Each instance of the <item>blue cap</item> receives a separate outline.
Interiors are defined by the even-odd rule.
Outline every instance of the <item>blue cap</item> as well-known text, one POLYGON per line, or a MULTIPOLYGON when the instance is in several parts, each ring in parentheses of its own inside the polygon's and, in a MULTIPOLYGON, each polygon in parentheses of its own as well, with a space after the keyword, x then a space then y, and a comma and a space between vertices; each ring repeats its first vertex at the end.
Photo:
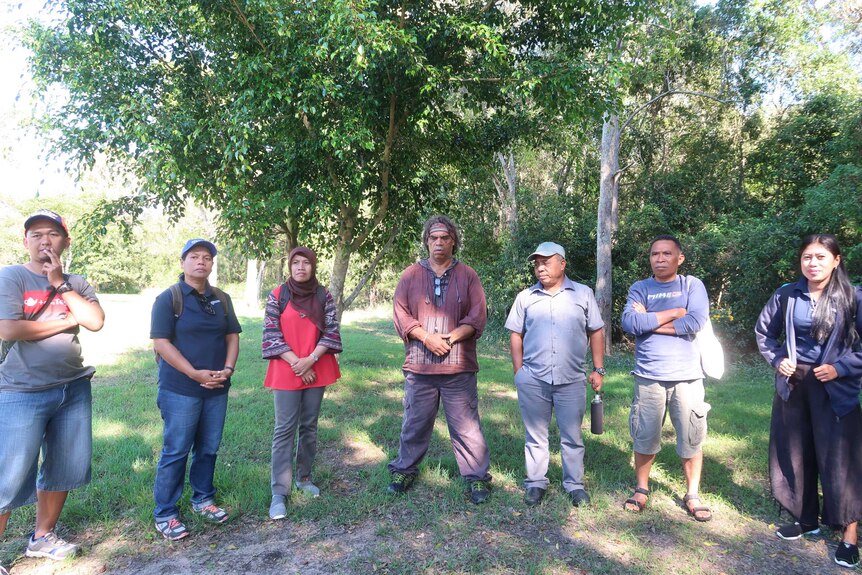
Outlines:
POLYGON ((210 253, 214 258, 217 254, 216 246, 212 243, 204 239, 200 238, 192 239, 187 241, 181 252, 181 259, 184 259, 186 255, 190 250, 199 245, 205 246, 210 253))
POLYGON ((548 257, 556 254, 561 256, 561 258, 565 259, 565 249, 559 244, 552 242, 542 242, 533 253, 528 256, 528 261, 534 260, 536 256, 548 257))

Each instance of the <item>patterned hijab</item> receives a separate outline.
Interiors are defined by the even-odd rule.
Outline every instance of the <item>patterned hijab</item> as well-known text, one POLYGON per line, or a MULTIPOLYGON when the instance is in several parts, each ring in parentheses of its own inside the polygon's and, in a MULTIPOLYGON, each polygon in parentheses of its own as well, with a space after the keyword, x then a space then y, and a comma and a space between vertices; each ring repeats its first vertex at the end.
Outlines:
POLYGON ((325 333, 325 311, 317 298, 317 290, 320 284, 316 278, 316 254, 309 248, 300 245, 290 252, 288 260, 289 270, 295 256, 299 255, 308 259, 313 267, 310 279, 304 282, 297 282, 291 276, 286 283, 291 295, 290 300, 294 308, 301 314, 309 318, 321 332, 325 333))

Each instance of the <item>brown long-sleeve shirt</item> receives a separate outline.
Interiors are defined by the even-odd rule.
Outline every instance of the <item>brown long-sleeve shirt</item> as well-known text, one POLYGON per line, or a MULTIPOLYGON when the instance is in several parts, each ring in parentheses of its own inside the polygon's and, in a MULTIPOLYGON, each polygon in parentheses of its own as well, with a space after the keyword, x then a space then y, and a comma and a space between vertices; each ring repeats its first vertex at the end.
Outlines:
POLYGON ((478 276, 472 268, 456 260, 440 279, 440 287, 436 290, 435 274, 426 259, 408 267, 402 274, 396 289, 394 299, 394 325, 400 337, 404 340, 406 356, 403 370, 420 374, 450 374, 479 371, 475 341, 482 335, 487 319, 487 308, 485 294, 478 276), (472 338, 456 342, 449 353, 442 357, 435 356, 420 341, 407 338, 410 332, 420 326, 430 333, 448 333, 464 324, 474 327, 475 333, 472 338))

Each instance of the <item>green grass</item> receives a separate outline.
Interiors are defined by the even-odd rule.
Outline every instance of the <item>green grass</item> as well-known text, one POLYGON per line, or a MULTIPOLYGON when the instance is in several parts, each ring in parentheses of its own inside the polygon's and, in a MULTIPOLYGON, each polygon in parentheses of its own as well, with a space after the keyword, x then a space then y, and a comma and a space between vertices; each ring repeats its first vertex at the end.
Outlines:
MULTIPOLYGON (((624 352, 609 358, 605 389, 605 434, 592 436, 585 421, 586 482, 595 504, 574 512, 562 494, 558 431, 552 429, 551 489, 543 506, 527 510, 522 503, 523 433, 508 357, 496 344, 482 354, 479 380, 481 417, 491 453, 494 491, 488 504, 476 508, 467 502, 441 414, 415 488, 402 498, 386 496, 387 463, 397 452, 401 418, 403 348, 388 319, 370 318, 343 325, 344 352, 340 357, 343 379, 327 390, 321 411, 318 456, 313 475, 324 492, 318 500, 294 495, 286 522, 315 527, 307 543, 325 553, 330 530, 368 528, 363 551, 344 558, 332 572, 439 573, 663 573, 712 572, 702 566, 722 553, 756 559, 763 551, 751 544, 751 532, 777 519, 765 476, 772 384, 768 368, 756 361, 731 367, 723 382, 708 384, 707 399, 712 405, 701 493, 717 515, 712 525, 726 527, 706 532, 711 546, 704 546, 704 526, 691 521, 677 503, 685 488, 669 422, 665 428, 665 443, 654 468, 650 506, 642 516, 621 512, 621 502, 629 495, 633 480, 628 422, 632 357, 624 352)), ((156 405, 156 371, 150 351, 127 352, 117 364, 100 366, 94 384, 94 451, 92 484, 71 494, 61 519, 64 532, 74 537, 91 532, 93 541, 117 533, 160 544, 151 524, 153 475, 161 446, 161 422, 156 405)), ((259 358, 260 319, 243 318, 242 348, 230 397, 227 422, 216 473, 219 501, 230 509, 233 522, 261 525, 268 519, 270 443, 273 419, 271 394, 261 386, 267 364, 259 358)), ((0 559, 9 560, 22 551, 22 539, 33 526, 33 507, 15 510, 0 549, 0 559)), ((184 513, 194 533, 205 528, 199 519, 184 513)), ((188 510, 188 487, 180 508, 188 510)), ((130 553, 125 546, 114 553, 130 553)))

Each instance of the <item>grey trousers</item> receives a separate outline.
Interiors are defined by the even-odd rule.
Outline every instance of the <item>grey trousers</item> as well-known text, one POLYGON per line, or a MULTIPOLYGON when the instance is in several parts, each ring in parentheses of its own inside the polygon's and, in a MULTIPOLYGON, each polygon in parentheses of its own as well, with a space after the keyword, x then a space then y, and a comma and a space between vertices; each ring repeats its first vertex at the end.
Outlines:
POLYGON ((476 373, 463 373, 451 375, 424 375, 405 372, 404 413, 398 457, 388 465, 390 471, 414 476, 418 471, 418 467, 428 450, 436 417, 441 399, 459 472, 467 481, 490 480, 490 455, 480 424, 476 373))
POLYGON ((325 387, 315 387, 301 390, 273 390, 275 417, 275 423, 272 444, 272 456, 271 487, 273 495, 287 496, 291 493, 294 446, 298 442, 296 453, 296 475, 301 480, 310 479, 311 469, 316 454, 318 418, 324 393, 325 387), (297 427, 299 432, 296 441, 297 427))
POLYGON ((514 375, 518 394, 518 401, 525 429, 525 455, 526 477, 525 488, 536 487, 547 489, 549 482, 546 475, 549 465, 549 427, 554 409, 560 434, 563 477, 563 488, 568 492, 583 488, 584 458, 585 449, 581 429, 586 406, 586 382, 553 385, 536 380, 523 368, 514 375))

